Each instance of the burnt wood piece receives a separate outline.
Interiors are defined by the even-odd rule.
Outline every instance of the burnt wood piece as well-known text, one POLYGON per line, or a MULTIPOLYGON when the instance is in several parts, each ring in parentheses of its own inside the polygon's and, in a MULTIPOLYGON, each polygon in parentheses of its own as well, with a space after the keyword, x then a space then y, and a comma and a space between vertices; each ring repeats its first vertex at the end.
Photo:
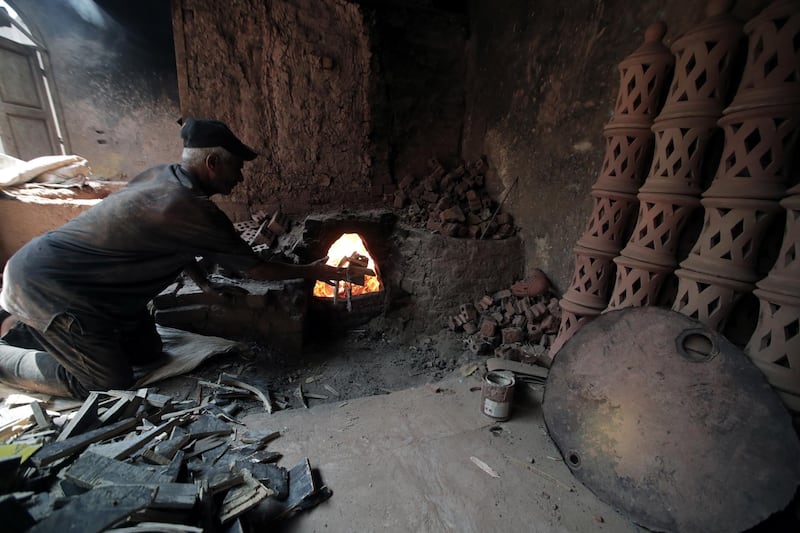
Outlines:
POLYGON ((219 447, 223 447, 227 448, 230 442, 228 438, 223 436, 215 435, 216 436, 207 437, 196 441, 193 446, 193 450, 185 456, 190 459, 215 449, 219 447))
POLYGON ((106 424, 115 422, 125 415, 131 416, 128 412, 127 408, 132 399, 130 398, 120 398, 109 408, 98 417, 101 424, 106 424))
POLYGON ((179 425, 173 428, 170 438, 157 444, 154 449, 155 453, 167 458, 172 459, 178 451, 186 445, 192 438, 188 430, 179 425))
POLYGON ((274 492, 274 496, 279 500, 285 500, 289 495, 289 476, 288 471, 284 468, 273 464, 255 463, 241 459, 235 462, 237 467, 243 470, 249 470, 255 479, 259 481, 274 492))
POLYGON ((317 487, 313 476, 308 458, 305 458, 290 469, 289 474, 289 493, 288 497, 282 504, 282 509, 277 516, 286 516, 297 510, 306 499, 312 497, 317 491, 317 487))
POLYGON ((30 460, 38 467, 43 467, 48 465, 59 459, 81 451, 93 443, 112 438, 126 432, 135 427, 137 423, 137 419, 133 418, 127 418, 111 425, 93 430, 70 438, 60 442, 53 442, 46 445, 41 448, 31 456, 30 460))
POLYGON ((283 457, 281 453, 272 451, 263 450, 256 452, 249 457, 249 460, 254 463, 274 463, 278 461, 283 457))
POLYGON ((99 393, 95 392, 91 392, 77 413, 67 424, 56 439, 56 442, 62 442, 71 437, 81 434, 99 422, 98 415, 99 393))
POLYGON ((186 428, 192 438, 197 439, 211 436, 222 435, 228 435, 234 430, 226 423, 211 415, 204 414, 199 417, 186 428))
POLYGON ((30 404, 31 408, 38 427, 41 429, 46 430, 51 428, 53 424, 51 419, 38 401, 35 401, 30 404))
POLYGON ((162 433, 166 432, 179 423, 182 419, 171 419, 156 427, 152 428, 133 438, 125 439, 121 441, 107 444, 93 446, 92 451, 97 454, 102 455, 116 459, 124 459, 140 449, 153 439, 162 433))
POLYGON ((230 490, 225 496, 220 511, 220 520, 223 524, 258 505, 261 501, 274 493, 257 480, 256 480, 248 470, 242 470, 244 482, 238 486, 230 490))
POLYGON ((117 484, 156 484, 169 483, 173 481, 167 476, 153 468, 138 466, 87 451, 80 456, 73 464, 64 471, 64 477, 79 486, 86 488, 93 488, 100 485, 117 484))
POLYGON ((169 477, 172 482, 175 482, 180 477, 182 469, 184 462, 184 458, 185 452, 182 450, 178 450, 175 454, 170 465, 162 469, 162 473, 168 477, 169 477))
POLYGON ((63 507, 57 510, 29 530, 30 533, 49 533, 56 531, 63 533, 99 533, 138 510, 148 506, 153 501, 157 488, 145 486, 102 486, 89 491, 73 499, 63 507))
POLYGON ((148 449, 142 452, 141 457, 143 460, 151 464, 159 465, 163 466, 167 466, 171 463, 171 459, 158 454, 152 449, 148 449))

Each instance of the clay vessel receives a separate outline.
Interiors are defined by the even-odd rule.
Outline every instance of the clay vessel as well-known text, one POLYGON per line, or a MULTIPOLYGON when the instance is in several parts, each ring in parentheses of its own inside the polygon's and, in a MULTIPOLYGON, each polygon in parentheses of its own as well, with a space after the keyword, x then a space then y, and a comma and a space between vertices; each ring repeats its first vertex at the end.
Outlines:
POLYGON ((530 297, 540 296, 548 292, 551 286, 550 280, 544 272, 537 268, 525 279, 515 283, 511 287, 511 291, 514 296, 521 297, 529 296, 530 297))
POLYGON ((770 383, 780 395, 790 410, 800 414, 800 255, 800 184, 791 189, 781 204, 787 211, 785 230, 781 248, 776 261, 766 278, 757 283, 757 289, 753 292, 760 302, 758 322, 745 350, 754 362, 766 375, 770 383))

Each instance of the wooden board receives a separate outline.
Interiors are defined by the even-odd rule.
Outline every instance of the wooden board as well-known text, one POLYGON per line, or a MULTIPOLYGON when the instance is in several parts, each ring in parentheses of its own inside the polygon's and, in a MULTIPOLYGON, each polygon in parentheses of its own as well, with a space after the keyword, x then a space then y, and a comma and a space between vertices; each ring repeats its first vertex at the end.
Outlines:
POLYGON ((101 486, 87 492, 73 499, 64 506, 57 510, 30 529, 28 533, 51 533, 56 531, 60 533, 99 533, 114 524, 122 520, 134 512, 150 505, 156 493, 156 488, 144 486, 101 486))

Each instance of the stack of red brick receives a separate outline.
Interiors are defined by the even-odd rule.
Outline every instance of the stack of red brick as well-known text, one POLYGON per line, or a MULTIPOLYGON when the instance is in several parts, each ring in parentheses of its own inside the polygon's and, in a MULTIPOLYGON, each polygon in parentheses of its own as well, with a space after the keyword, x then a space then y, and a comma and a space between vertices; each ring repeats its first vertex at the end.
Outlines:
POLYGON ((514 296, 509 288, 490 295, 485 295, 474 303, 461 304, 459 314, 449 317, 447 327, 456 332, 465 332, 468 336, 466 342, 469 349, 475 354, 488 354, 493 353, 497 357, 530 363, 534 363, 545 356, 557 334, 561 318, 561 311, 558 300, 549 292, 536 296, 514 296))
POLYGON ((435 158, 429 161, 430 174, 422 179, 409 175, 402 179, 394 196, 393 206, 397 209, 408 208, 408 221, 412 224, 450 237, 480 239, 504 239, 514 234, 515 230, 512 217, 507 213, 501 213, 496 203, 488 195, 484 188, 487 165, 485 159, 481 158, 471 163, 463 163, 448 171, 435 158))

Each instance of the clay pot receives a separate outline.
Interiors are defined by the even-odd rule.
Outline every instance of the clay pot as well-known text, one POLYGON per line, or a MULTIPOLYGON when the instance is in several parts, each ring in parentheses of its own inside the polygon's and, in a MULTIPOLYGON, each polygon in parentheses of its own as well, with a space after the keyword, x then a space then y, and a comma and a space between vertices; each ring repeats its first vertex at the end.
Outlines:
POLYGON ((663 119, 675 116, 704 116, 717 117, 721 114, 729 92, 732 71, 731 67, 743 44, 742 23, 729 13, 733 0, 709 1, 706 11, 706 19, 677 39, 671 46, 671 50, 676 56, 675 67, 671 85, 662 111, 659 117, 663 119))
POLYGON ((592 214, 586 230, 577 243, 580 246, 609 254, 616 255, 626 242, 632 220, 635 215, 638 202, 635 195, 610 192, 594 188, 591 193, 594 199, 594 204, 592 214))
POLYGON ((511 287, 512 294, 517 297, 524 297, 526 296, 533 297, 542 295, 548 292, 551 286, 550 280, 542 270, 538 269, 534 269, 531 275, 521 281, 514 283, 511 287))
POLYGON ((615 109, 611 122, 642 122, 649 123, 657 114, 675 57, 661 41, 666 31, 666 25, 662 22, 656 22, 646 29, 643 44, 619 64, 620 79, 619 88, 615 109))
POLYGON ((754 332, 745 348, 746 352, 757 366, 762 370, 770 383, 780 395, 790 410, 800 414, 800 297, 759 289, 754 291, 760 302, 759 318, 754 332))
POLYGON ((697 197, 675 194, 657 194, 641 192, 638 196, 639 200, 639 212, 636 225, 627 244, 621 253, 627 257, 665 267, 675 268, 677 262, 675 257, 680 239, 680 234, 687 220, 694 210, 700 206, 700 201, 697 197))
POLYGON ((654 153, 649 173, 640 191, 699 196, 702 191, 702 165, 708 143, 717 127, 717 116, 684 116, 672 115, 672 118, 658 118, 652 128, 655 135, 654 153))
POLYGON ((647 121, 643 123, 610 123, 604 128, 605 142, 605 151, 604 158, 600 173, 593 188, 626 194, 636 194, 645 177, 652 151, 653 135, 650 129, 651 122, 647 121))
POLYGON ((703 196, 735 198, 756 198, 777 200, 783 197, 795 147, 800 137, 800 100, 794 104, 762 105, 757 107, 735 111, 729 108, 719 122, 725 134, 725 142, 719 166, 714 181, 703 196))
POLYGON ((679 279, 677 294, 672 309, 701 322, 715 331, 722 331, 733 307, 741 296, 753 290, 752 284, 724 278, 711 274, 702 273, 682 268, 677 270, 675 274, 679 279))
POLYGON ((700 235, 686 260, 681 263, 681 267, 704 273, 752 284, 760 278, 755 268, 764 233, 781 209, 778 202, 764 200, 733 198, 703 198, 702 203, 705 208, 704 226, 700 235))
POLYGON ((740 84, 731 107, 736 108, 746 108, 767 103, 795 101, 800 97, 800 57, 795 43, 800 32, 800 11, 796 0, 779 0, 772 3, 743 27, 748 37, 748 51, 747 60, 740 84))
POLYGON ((786 198, 779 203, 787 210, 786 223, 781 249, 773 267, 766 278, 757 283, 757 288, 754 292, 760 303, 758 322, 745 351, 762 371, 790 409, 800 414, 800 258, 797 253, 800 248, 800 184, 789 191, 786 198))
POLYGON ((586 307, 564 299, 559 301, 562 311, 562 316, 558 333, 549 350, 549 355, 548 359, 552 361, 563 346, 581 327, 592 320, 600 314, 600 310, 586 307))
POLYGON ((785 199, 779 204, 787 210, 786 223, 781 249, 775 262, 767 277, 762 280, 757 284, 759 288, 777 293, 782 293, 800 298, 800 257, 798 253, 800 249, 800 184, 789 190, 785 199))
POLYGON ((578 245, 574 249, 576 256, 576 264, 571 285, 563 295, 563 299, 568 300, 572 303, 595 310, 599 314, 607 305, 611 283, 613 283, 615 266, 613 260, 616 254, 589 249, 578 245))
POLYGON ((641 261, 621 255, 613 259, 617 266, 615 284, 608 304, 604 312, 629 307, 655 305, 665 278, 673 271, 673 267, 664 267, 641 261))

